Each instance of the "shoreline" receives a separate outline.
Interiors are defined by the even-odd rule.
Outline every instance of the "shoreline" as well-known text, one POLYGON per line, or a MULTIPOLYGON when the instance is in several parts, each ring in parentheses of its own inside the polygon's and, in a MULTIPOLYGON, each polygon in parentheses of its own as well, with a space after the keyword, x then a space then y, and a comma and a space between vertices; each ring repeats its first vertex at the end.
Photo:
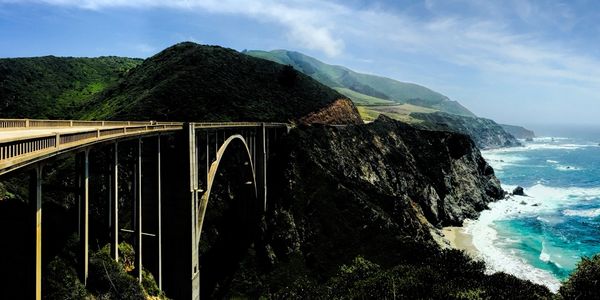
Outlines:
POLYGON ((481 252, 477 249, 473 243, 473 238, 472 234, 465 232, 466 227, 462 226, 449 226, 447 227, 443 227, 441 231, 443 235, 442 237, 446 242, 449 247, 455 249, 459 250, 463 250, 469 256, 474 259, 481 259, 481 252))

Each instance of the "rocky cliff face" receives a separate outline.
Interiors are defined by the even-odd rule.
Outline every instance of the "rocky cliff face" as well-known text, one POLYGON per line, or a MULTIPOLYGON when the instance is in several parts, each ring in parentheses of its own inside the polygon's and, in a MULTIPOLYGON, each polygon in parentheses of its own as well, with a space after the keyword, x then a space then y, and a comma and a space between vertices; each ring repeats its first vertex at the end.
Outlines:
POLYGON ((420 123, 419 126, 426 129, 437 130, 444 130, 462 133, 470 136, 479 148, 484 149, 519 146, 521 145, 515 137, 505 131, 502 127, 492 120, 483 118, 461 116, 438 112, 434 113, 411 113, 411 116, 425 122, 420 123))
POLYGON ((273 153, 270 171, 268 210, 259 251, 272 266, 285 265, 282 269, 317 278, 327 278, 341 265, 360 255, 385 266, 390 266, 403 261, 413 261, 418 256, 432 255, 429 249, 437 249, 429 232, 433 226, 461 224, 465 218, 473 218, 491 202, 502 197, 503 192, 493 170, 481 156, 478 149, 468 136, 454 133, 420 130, 383 116, 371 124, 336 127, 316 125, 293 129, 280 145, 281 149, 273 153))
POLYGON ((322 124, 362 124, 363 122, 358 111, 350 99, 338 99, 328 106, 323 108, 300 119, 300 122, 307 124, 317 123, 322 124))
POLYGON ((535 137, 535 135, 534 131, 525 128, 520 126, 501 124, 500 125, 504 130, 515 137, 519 139, 531 139, 535 137))

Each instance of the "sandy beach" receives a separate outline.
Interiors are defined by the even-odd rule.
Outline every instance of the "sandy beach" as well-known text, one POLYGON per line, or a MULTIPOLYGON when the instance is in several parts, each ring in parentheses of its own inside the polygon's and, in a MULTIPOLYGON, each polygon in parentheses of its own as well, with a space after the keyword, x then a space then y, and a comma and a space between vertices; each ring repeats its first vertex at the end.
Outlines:
POLYGON ((472 235, 464 232, 464 227, 445 227, 442 229, 443 237, 452 248, 460 250, 464 250, 467 254, 473 258, 477 258, 480 256, 478 250, 473 244, 472 235))

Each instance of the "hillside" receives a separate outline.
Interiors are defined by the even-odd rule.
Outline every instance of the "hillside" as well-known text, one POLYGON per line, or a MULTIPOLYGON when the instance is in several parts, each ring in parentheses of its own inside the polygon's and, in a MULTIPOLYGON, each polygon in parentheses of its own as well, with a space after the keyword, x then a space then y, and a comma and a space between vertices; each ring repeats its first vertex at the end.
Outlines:
MULTIPOLYGON (((86 118, 95 119, 140 119, 194 121, 290 121, 297 120, 311 113, 322 109, 345 97, 334 90, 287 66, 242 54, 234 50, 215 46, 206 46, 187 42, 172 46, 149 58, 123 78, 119 84, 103 93, 87 106, 86 118)), ((336 107, 334 115, 326 114, 329 118, 326 122, 339 123, 360 123, 360 118, 352 103, 336 107), (338 107, 346 107, 347 111, 339 112, 338 107)))
POLYGON ((434 113, 411 113, 411 117, 423 121, 415 124, 419 127, 432 130, 436 130, 451 131, 465 134, 470 136, 480 149, 484 149, 508 147, 520 146, 521 145, 515 137, 508 133, 498 124, 492 120, 483 118, 459 116, 440 112, 434 113))
MULTIPOLYGON (((501 299, 533 299, 551 296, 546 288, 505 274, 485 275, 483 263, 473 261, 458 251, 445 251, 438 248, 431 235, 435 226, 459 224, 466 218, 474 218, 491 202, 503 197, 504 193, 492 169, 485 161, 471 139, 461 134, 417 129, 383 116, 370 124, 355 126, 299 126, 282 139, 273 155, 267 213, 257 238, 247 243, 248 250, 241 248, 234 268, 219 280, 203 286, 203 296, 211 298, 336 299, 501 299)), ((203 263, 202 270, 210 274, 223 269, 223 263, 232 261, 232 255, 211 256, 213 263, 203 263)), ((235 204, 224 191, 217 201, 231 205, 235 204)), ((215 231, 214 235, 224 235, 223 231, 215 231)))
POLYGON ((383 77, 355 72, 345 67, 326 64, 312 57, 296 52, 284 50, 264 51, 253 50, 242 52, 251 56, 258 57, 293 66, 296 69, 312 77, 320 82, 337 90, 353 100, 358 105, 402 104, 406 103, 421 106, 459 115, 474 116, 470 111, 455 101, 451 101, 445 96, 420 85, 398 81, 383 77))
POLYGON ((100 92, 118 82, 128 71, 141 63, 142 59, 136 59, 116 57, 82 58, 45 56, 45 57, 0 59, 0 115, 4 118, 50 118, 55 119, 76 118, 84 105, 100 92))
POLYGON ((535 137, 535 133, 531 130, 525 128, 521 126, 510 125, 504 124, 500 124, 504 130, 512 135, 517 138, 522 139, 531 139, 535 137))

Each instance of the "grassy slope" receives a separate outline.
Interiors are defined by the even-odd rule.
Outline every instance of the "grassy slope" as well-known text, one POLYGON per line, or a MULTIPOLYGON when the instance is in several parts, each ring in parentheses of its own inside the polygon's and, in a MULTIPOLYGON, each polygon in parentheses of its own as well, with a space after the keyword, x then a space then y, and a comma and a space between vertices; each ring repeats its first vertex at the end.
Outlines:
POLYGON ((410 116, 411 113, 430 113, 438 111, 438 110, 410 104, 404 104, 400 105, 368 106, 357 106, 360 114, 364 121, 372 121, 376 119, 379 115, 383 114, 392 118, 398 120, 413 124, 422 122, 422 120, 417 119, 410 116))
POLYGON ((339 91, 353 100, 360 105, 371 105, 369 100, 376 100, 370 97, 378 98, 377 101, 392 101, 398 103, 408 103, 444 111, 450 113, 471 116, 475 116, 456 101, 450 101, 446 96, 419 85, 402 82, 383 77, 366 74, 358 73, 344 67, 329 65, 310 57, 297 52, 281 50, 267 51, 247 51, 246 54, 290 65, 304 73, 331 87, 344 89, 339 91))
POLYGON ((0 98, 2 102, 0 106, 0 116, 6 118, 77 118, 83 106, 100 92, 113 85, 128 71, 141 63, 141 59, 135 59, 116 57, 80 58, 46 56, 48 57, 22 58, 0 59, 0 98))
POLYGON ((216 46, 204 46, 193 43, 182 43, 173 46, 150 58, 127 75, 120 84, 108 90, 87 106, 88 112, 84 117, 98 119, 143 119, 193 121, 253 121, 257 120, 272 121, 284 121, 293 120, 326 106, 338 99, 345 97, 334 90, 287 66, 242 54, 236 51, 216 46))

